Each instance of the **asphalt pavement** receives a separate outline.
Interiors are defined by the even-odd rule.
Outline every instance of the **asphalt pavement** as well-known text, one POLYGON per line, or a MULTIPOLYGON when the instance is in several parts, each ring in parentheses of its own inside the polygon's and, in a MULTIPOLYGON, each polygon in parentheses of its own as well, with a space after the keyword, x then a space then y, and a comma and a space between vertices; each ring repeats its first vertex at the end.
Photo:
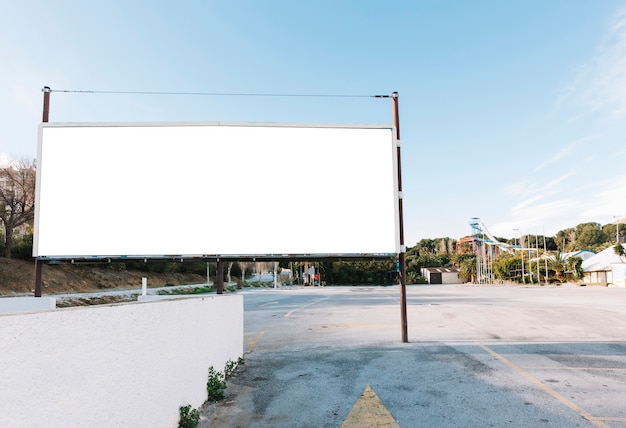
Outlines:
POLYGON ((226 399, 201 408, 201 427, 535 427, 626 427, 626 289, 572 286, 521 286, 424 285, 407 287, 408 327, 409 344, 401 342, 399 287, 315 287, 245 291, 244 363, 227 382, 226 399))

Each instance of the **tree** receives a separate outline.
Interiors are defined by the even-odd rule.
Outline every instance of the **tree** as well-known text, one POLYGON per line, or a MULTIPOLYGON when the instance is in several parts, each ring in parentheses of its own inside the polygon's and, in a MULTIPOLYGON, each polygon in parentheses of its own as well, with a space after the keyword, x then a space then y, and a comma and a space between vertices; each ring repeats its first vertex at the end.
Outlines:
POLYGON ((555 238, 556 243, 561 252, 566 252, 571 249, 573 245, 576 240, 576 233, 574 228, 568 228, 563 230, 558 231, 555 238))
POLYGON ((459 278, 463 280, 463 281, 475 283, 477 270, 476 264, 477 262, 476 255, 470 252, 468 252, 463 254, 457 253, 451 255, 451 261, 453 265, 459 268, 459 278))
POLYGON ((621 261, 623 262, 624 261, 624 257, 626 257, 626 249, 619 243, 614 246, 614 250, 615 254, 619 256, 621 261))
POLYGON ((436 249, 435 242, 433 239, 421 239, 416 245, 413 249, 416 252, 422 253, 423 251, 421 250, 425 250, 429 253, 436 253, 436 249))
POLYGON ((563 278, 565 270, 567 269, 567 261, 563 257, 560 252, 556 252, 548 257, 548 267, 555 272, 556 277, 560 280, 563 278))
POLYGON ((511 272, 515 270, 520 263, 520 259, 517 255, 513 255, 508 253, 503 253, 494 260, 492 265, 495 276, 499 279, 504 280, 511 278, 511 272))
POLYGON ((576 241, 573 247, 577 250, 592 249, 596 249, 610 239, 608 234, 602 230, 600 224, 596 223, 583 223, 576 226, 576 241))
POLYGON ((579 257, 573 256, 567 258, 566 263, 568 270, 571 271, 574 278, 579 278, 583 277, 584 271, 583 273, 582 264, 583 260, 579 257))
POLYGON ((461 262, 459 268, 460 269, 459 274, 459 278, 467 282, 476 283, 476 275, 477 271, 476 262, 476 255, 467 255, 461 262))
POLYGON ((29 164, 25 161, 14 161, 7 166, 0 169, 0 220, 2 220, 5 232, 5 257, 10 258, 13 244, 13 235, 15 229, 28 223, 33 221, 35 205, 34 206, 35 192, 36 172, 34 164, 29 164))

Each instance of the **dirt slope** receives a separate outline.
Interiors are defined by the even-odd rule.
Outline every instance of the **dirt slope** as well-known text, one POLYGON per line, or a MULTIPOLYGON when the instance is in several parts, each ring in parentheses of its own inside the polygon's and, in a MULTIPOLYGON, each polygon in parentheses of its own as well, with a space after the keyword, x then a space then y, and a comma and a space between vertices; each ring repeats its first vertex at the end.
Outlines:
MULTIPOLYGON (((51 294, 73 292, 84 292, 108 289, 122 289, 141 288, 141 277, 148 277, 148 286, 195 284, 206 282, 206 277, 193 274, 184 274, 176 273, 164 274, 93 267, 93 265, 77 265, 66 264, 62 265, 43 265, 43 294, 51 294)), ((0 296, 27 295, 34 293, 35 262, 29 262, 0 257, 0 296)))

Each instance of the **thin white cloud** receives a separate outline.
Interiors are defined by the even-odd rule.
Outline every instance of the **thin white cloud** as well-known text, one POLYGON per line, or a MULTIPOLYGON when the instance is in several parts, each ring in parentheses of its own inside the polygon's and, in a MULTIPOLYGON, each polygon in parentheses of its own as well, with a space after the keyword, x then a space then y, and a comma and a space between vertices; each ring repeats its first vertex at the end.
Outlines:
POLYGON ((626 116, 626 6, 616 12, 611 25, 602 41, 598 46, 593 57, 578 66, 573 78, 564 86, 548 117, 554 117, 558 113, 563 112, 568 117, 564 120, 570 124, 581 120, 590 114, 597 114, 610 119, 618 119, 626 116))
POLYGON ((548 159, 545 160, 541 163, 532 169, 531 172, 537 172, 557 163, 577 153, 581 146, 588 144, 599 138, 599 134, 594 134, 596 135, 592 135, 578 139, 567 145, 562 148, 548 159))
POLYGON ((622 216, 626 216, 626 173, 607 180, 600 182, 596 192, 589 197, 585 206, 581 213, 581 217, 588 218, 609 219, 616 215, 622 216))
POLYGON ((601 113, 613 119, 618 119, 626 116, 626 8, 622 8, 615 16, 614 22, 604 40, 599 47, 596 56, 587 64, 589 83, 586 90, 582 94, 582 99, 590 107, 591 111, 601 113))
POLYGON ((545 227, 545 234, 552 235, 564 228, 572 226, 570 220, 572 217, 572 213, 576 211, 578 203, 576 199, 564 198, 541 203, 536 203, 520 205, 512 209, 510 213, 510 219, 504 222, 495 223, 491 228, 493 233, 503 236, 511 236, 513 228, 518 230, 519 235, 530 233, 538 233, 542 234, 545 227))

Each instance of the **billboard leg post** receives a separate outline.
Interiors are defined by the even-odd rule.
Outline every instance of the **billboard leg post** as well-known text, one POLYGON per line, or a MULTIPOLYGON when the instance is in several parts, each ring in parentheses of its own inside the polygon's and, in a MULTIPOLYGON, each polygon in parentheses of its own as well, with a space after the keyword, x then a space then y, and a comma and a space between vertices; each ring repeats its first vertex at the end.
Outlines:
MULTIPOLYGON (((42 277, 43 269, 43 264, 37 257, 35 260, 35 278, 34 297, 42 297, 42 285, 43 281, 42 277)), ((49 117, 50 95, 51 91, 50 87, 46 86, 42 89, 43 95, 43 99, 42 122, 49 122, 49 117)))
POLYGON ((391 96, 392 100, 393 108, 394 125, 396 133, 396 138, 398 143, 396 151, 397 160, 398 182, 398 212, 399 216, 398 220, 399 228, 400 252, 398 256, 399 270, 400 272, 399 277, 401 308, 401 320, 402 340, 403 344, 408 342, 408 329, 407 314, 406 291, 406 259, 405 261, 406 250, 404 236, 402 186, 401 159, 399 109, 398 100, 399 96, 397 92, 393 92, 391 96))
POLYGON ((42 297, 42 282, 43 284, 42 276, 43 264, 39 259, 35 259, 35 282, 34 297, 42 297))
POLYGON ((224 262, 221 258, 217 262, 216 283, 216 293, 219 294, 223 294, 224 292, 224 262))

